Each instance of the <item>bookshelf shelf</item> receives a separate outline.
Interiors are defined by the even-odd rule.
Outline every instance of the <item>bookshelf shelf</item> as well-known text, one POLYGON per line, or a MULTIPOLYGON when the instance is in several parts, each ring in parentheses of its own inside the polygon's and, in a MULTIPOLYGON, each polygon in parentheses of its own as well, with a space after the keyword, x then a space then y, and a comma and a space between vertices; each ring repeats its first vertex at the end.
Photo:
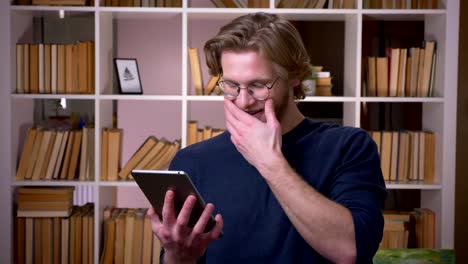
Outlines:
POLYGON ((34 11, 58 11, 63 10, 67 12, 95 12, 96 10, 97 9, 93 6, 85 6, 81 7, 77 6, 25 6, 13 5, 9 8, 13 11, 21 11, 25 12, 34 11))
MULTIPOLYGON (((0 144, 9 148, 3 153, 10 153, 8 159, 2 160, 2 188, 0 192, 8 194, 8 204, 11 209, 14 202, 14 188, 22 186, 73 186, 90 188, 94 194, 95 208, 95 263, 99 263, 102 233, 102 209, 110 205, 133 204, 134 195, 141 195, 134 181, 109 182, 100 180, 100 158, 95 159, 95 180, 88 181, 15 181, 16 169, 23 145, 25 128, 33 124, 36 117, 34 105, 38 101, 65 98, 91 111, 95 122, 95 157, 101 157, 101 129, 111 127, 117 114, 117 125, 124 129, 121 164, 124 164, 149 134, 174 140, 180 139, 182 148, 186 146, 187 120, 198 120, 200 126, 210 126, 223 129, 225 125, 222 108, 223 96, 194 96, 187 47, 195 47, 199 49, 205 85, 209 77, 202 52, 204 41, 215 34, 223 24, 236 17, 258 11, 275 13, 297 22, 302 26, 309 41, 312 60, 322 53, 326 55, 323 64, 336 57, 336 66, 330 68, 342 96, 310 96, 298 102, 317 108, 332 105, 339 106, 340 114, 339 121, 348 126, 361 126, 361 103, 422 103, 422 130, 434 131, 437 137, 435 164, 436 184, 387 182, 387 188, 393 190, 416 190, 421 192, 420 204, 435 211, 437 216, 436 229, 436 247, 441 248, 453 248, 454 227, 455 154, 458 41, 459 0, 440 0, 440 4, 445 9, 429 10, 362 9, 362 0, 356 0, 357 9, 292 9, 274 8, 276 0, 270 0, 269 8, 215 8, 211 0, 183 0, 183 6, 175 8, 111 7, 100 6, 102 0, 91 6, 82 7, 58 6, 24 6, 10 5, 9 1, 0 1, 0 26, 8 38, 0 40, 0 49, 8 60, 9 71, 0 71, 5 82, 1 91, 0 102, 8 111, 3 111, 1 122, 6 126, 0 144), (34 40, 33 17, 54 18, 57 22, 59 10, 65 10, 65 18, 76 17, 87 21, 91 28, 85 32, 95 43, 95 94, 16 94, 16 70, 15 43, 34 40), (361 91, 365 23, 370 20, 387 21, 422 21, 424 25, 423 37, 437 39, 437 65, 434 94, 441 97, 363 97, 361 91), (145 95, 122 95, 117 92, 113 61, 113 57, 128 58, 137 58, 145 95), (327 33, 313 28, 317 22, 342 26, 340 39, 328 40, 327 33), (315 43, 323 44, 316 48, 315 43)), ((1 249, 12 249, 13 209, 11 213, 2 215, 0 221, 8 229, 0 236, 9 238, 0 243, 1 249)), ((82 31, 67 30, 56 34, 70 36, 75 41, 83 39, 82 31)), ((13 250, 4 250, 0 259, 0 263, 11 263, 13 250)))
POLYGON ((442 185, 438 184, 434 184, 416 183, 388 183, 387 181, 386 185, 387 189, 405 189, 424 190, 440 190, 442 189, 442 185))
POLYGON ((434 97, 436 98, 418 97, 361 97, 360 100, 362 102, 411 102, 432 103, 444 103, 444 98, 440 98, 434 97))
POLYGON ((12 184, 14 186, 96 186, 96 182, 92 181, 47 181, 41 180, 43 181, 13 181, 12 184))
POLYGON ((143 101, 147 100, 154 101, 181 101, 183 97, 181 96, 173 95, 175 96, 167 95, 116 95, 98 95, 97 98, 101 100, 128 100, 143 101))
POLYGON ((135 181, 124 181, 112 182, 100 181, 99 186, 106 187, 136 187, 138 186, 135 181))
POLYGON ((93 100, 95 99, 95 95, 85 95, 65 94, 13 94, 11 95, 13 99, 63 99, 61 98, 68 99, 89 100, 93 100))

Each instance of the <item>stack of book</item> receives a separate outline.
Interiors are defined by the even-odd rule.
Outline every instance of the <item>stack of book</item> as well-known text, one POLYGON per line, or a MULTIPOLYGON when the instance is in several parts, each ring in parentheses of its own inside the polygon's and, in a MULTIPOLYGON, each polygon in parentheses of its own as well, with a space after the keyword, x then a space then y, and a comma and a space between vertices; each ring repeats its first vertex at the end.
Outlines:
POLYGON ((20 43, 16 44, 16 93, 21 94, 93 94, 95 90, 94 78, 94 61, 95 53, 94 41, 79 41, 81 42, 66 44, 44 43, 20 43))
POLYGON ((363 93, 365 96, 394 97, 432 97, 435 83, 436 45, 436 41, 425 41, 423 47, 413 47, 408 49, 392 48, 386 48, 386 57, 367 57, 366 76, 363 87, 363 93))
POLYGON ((384 212, 384 228, 383 237, 379 247, 379 249, 396 248, 408 248, 408 241, 410 230, 410 213, 392 213, 384 212))
POLYGON ((33 127, 28 130, 17 172, 16 180, 50 180, 54 179, 67 180, 92 180, 94 177, 94 128, 85 128, 77 130, 62 130, 38 128, 33 127))
POLYGON ((187 125, 188 129, 187 134, 187 146, 205 140, 209 139, 221 134, 226 130, 214 128, 210 126, 206 126, 203 128, 199 128, 198 125, 198 121, 194 120, 189 120, 187 125))
POLYGON ((414 181, 418 181, 428 183, 434 183, 435 142, 435 134, 431 132, 417 131, 369 131, 369 133, 376 143, 381 159, 381 166, 383 175, 385 181, 395 181, 399 182, 414 181))
POLYGON ((314 95, 317 96, 332 96, 332 88, 333 86, 332 81, 332 77, 330 71, 323 71, 323 66, 313 66, 312 69, 312 79, 315 80, 315 91, 314 95))
MULTIPOLYGON (((107 175, 108 177, 102 179, 105 180, 114 181, 119 179, 122 180, 127 180, 132 179, 131 172, 134 169, 161 170, 166 170, 176 153, 180 148, 180 141, 178 140, 171 142, 164 138, 158 139, 153 136, 149 136, 131 157, 119 172, 114 171, 114 174, 110 172, 101 175, 107 175)), ((113 154, 109 151, 109 155, 113 154)), ((109 146, 111 143, 109 140, 109 146)))
POLYGON ((116 7, 182 7, 182 0, 104 0, 102 4, 103 6, 116 7))
POLYGON ((43 217, 17 217, 15 220, 15 263, 94 263, 94 206, 91 202, 82 206, 74 206, 70 216, 68 217, 53 217, 45 213, 43 217))
POLYGON ((73 206, 73 197, 74 187, 21 187, 17 189, 17 200, 18 204, 17 215, 19 217, 67 217, 71 214, 73 206))
MULTIPOLYGON (((363 0, 363 8, 366 9, 438 9, 438 5, 439 1, 437 0, 380 0, 363 0)), ((336 1, 338 0, 333 0, 336 1)))
POLYGON ((106 207, 103 214, 104 222, 104 236, 101 254, 100 255, 100 263, 106 264, 107 263, 159 263, 160 251, 160 243, 156 236, 152 232, 150 219, 146 215, 147 209, 142 209, 106 207))

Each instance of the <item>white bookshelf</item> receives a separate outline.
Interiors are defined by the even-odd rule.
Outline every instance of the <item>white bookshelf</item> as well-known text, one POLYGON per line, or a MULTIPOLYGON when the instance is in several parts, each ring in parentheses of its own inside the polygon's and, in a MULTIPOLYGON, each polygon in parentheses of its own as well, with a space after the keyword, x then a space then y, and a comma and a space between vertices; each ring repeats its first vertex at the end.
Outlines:
MULTIPOLYGON (((0 263, 12 263, 13 212, 11 208, 14 188, 20 186, 70 186, 91 188, 95 206, 95 263, 99 263, 102 209, 108 205, 125 206, 129 205, 147 206, 134 182, 104 182, 99 179, 100 129, 112 125, 112 106, 117 102, 120 110, 138 106, 143 111, 151 111, 128 117, 144 127, 149 119, 145 114, 162 121, 167 128, 155 131, 154 135, 181 139, 183 148, 186 144, 186 122, 191 119, 202 119, 203 124, 223 128, 222 96, 193 96, 187 53, 187 48, 192 46, 199 47, 203 65, 202 50, 203 41, 216 33, 215 29, 235 17, 257 11, 276 13, 294 20, 344 22, 343 90, 345 96, 319 97, 308 97, 302 101, 308 103, 343 103, 343 125, 360 126, 361 103, 385 102, 415 102, 423 104, 423 128, 436 132, 435 184, 387 183, 388 190, 399 189, 421 190, 421 207, 428 207, 436 212, 436 245, 440 248, 454 248, 455 151, 458 43, 459 0, 441 0, 439 5, 446 8, 438 10, 380 10, 362 9, 362 0, 357 0, 357 9, 322 10, 312 9, 275 9, 275 0, 270 0, 270 8, 254 9, 215 8, 209 0, 184 0, 182 8, 161 8, 101 7, 98 0, 92 7, 10 6, 5 0, 0 5, 1 28, 7 37, 0 42, 3 57, 8 58, 7 69, 0 71, 5 80, 0 97, 2 108, 1 121, 6 127, 0 138, 3 150, 1 185, 2 202, 9 211, 0 217, 2 239, 0 263), (15 94, 15 44, 31 26, 32 16, 58 16, 59 10, 65 10, 65 15, 88 14, 94 25, 96 93, 89 95, 53 95, 15 94), (61 182, 51 181, 15 181, 17 158, 21 151, 24 134, 19 133, 24 125, 33 123, 33 100, 60 99, 91 101, 94 105, 95 137, 95 180, 86 182, 74 181, 61 182), (389 20, 416 20, 425 22, 425 36, 437 39, 438 48, 435 92, 436 98, 382 98, 361 96, 361 74, 363 21, 368 19, 389 20), (113 56, 127 57, 135 51, 141 75, 144 71, 147 78, 143 86, 144 95, 120 95, 112 90, 114 73, 113 56), (126 29, 147 23, 149 29, 163 32, 163 36, 157 43, 152 33, 143 36, 139 28, 128 42, 135 41, 136 49, 132 50, 120 34, 126 29), (140 51, 145 48, 146 37, 149 45, 162 45, 160 49, 140 51), (213 112, 211 117, 202 116, 204 111, 213 112), (137 196, 134 201, 126 197, 137 196), (141 59, 146 54, 149 58, 141 59), (158 72, 165 70, 170 73, 158 72)), ((142 142, 144 135, 129 129, 128 138, 124 126, 124 162, 142 142)), ((203 66, 205 83, 208 79, 207 67, 203 66)))

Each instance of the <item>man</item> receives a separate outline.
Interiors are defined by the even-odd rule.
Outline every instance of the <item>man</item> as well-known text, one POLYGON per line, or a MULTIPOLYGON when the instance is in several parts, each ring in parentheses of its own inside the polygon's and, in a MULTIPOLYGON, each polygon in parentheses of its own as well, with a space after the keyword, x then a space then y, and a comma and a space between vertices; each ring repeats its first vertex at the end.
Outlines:
POLYGON ((371 263, 382 236, 383 220, 381 210, 386 194, 376 146, 366 132, 358 128, 344 127, 313 121, 304 117, 298 109, 294 99, 304 98, 301 82, 310 72, 309 58, 297 30, 287 21, 273 14, 257 13, 240 17, 223 27, 217 35, 205 44, 205 53, 211 74, 221 76, 218 84, 225 94, 224 107, 227 131, 218 137, 181 149, 173 160, 170 169, 187 171, 206 201, 210 202, 195 226, 188 229, 187 224, 196 197, 188 196, 180 213, 176 215, 173 204, 174 192, 167 191, 162 216, 156 215, 153 210, 149 210, 154 232, 160 240, 164 251, 164 263, 297 263, 371 263), (216 225, 210 232, 203 233, 204 227, 214 211, 214 204, 217 208, 216 225), (225 235, 218 239, 221 229, 225 235))

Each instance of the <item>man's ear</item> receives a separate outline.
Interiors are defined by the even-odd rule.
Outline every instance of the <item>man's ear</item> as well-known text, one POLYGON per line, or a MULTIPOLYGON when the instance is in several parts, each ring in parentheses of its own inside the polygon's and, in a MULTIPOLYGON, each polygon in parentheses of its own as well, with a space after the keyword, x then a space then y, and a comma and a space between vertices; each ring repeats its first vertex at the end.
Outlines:
POLYGON ((298 86, 300 83, 301 82, 297 79, 292 79, 294 80, 290 80, 289 83, 291 88, 298 86))

